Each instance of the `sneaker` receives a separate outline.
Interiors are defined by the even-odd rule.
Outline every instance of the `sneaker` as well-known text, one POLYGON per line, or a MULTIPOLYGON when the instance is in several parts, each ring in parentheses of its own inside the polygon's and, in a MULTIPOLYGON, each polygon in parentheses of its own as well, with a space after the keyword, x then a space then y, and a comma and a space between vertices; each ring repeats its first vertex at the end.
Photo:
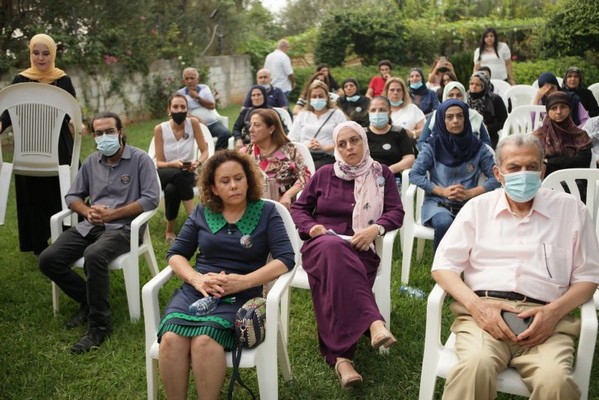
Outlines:
POLYGON ((71 352, 75 354, 81 354, 97 348, 101 345, 110 334, 110 329, 106 328, 101 328, 90 328, 82 338, 71 348, 71 352))
POLYGON ((89 308, 85 305, 81 305, 80 309, 64 324, 67 329, 72 329, 86 324, 88 320, 89 308))

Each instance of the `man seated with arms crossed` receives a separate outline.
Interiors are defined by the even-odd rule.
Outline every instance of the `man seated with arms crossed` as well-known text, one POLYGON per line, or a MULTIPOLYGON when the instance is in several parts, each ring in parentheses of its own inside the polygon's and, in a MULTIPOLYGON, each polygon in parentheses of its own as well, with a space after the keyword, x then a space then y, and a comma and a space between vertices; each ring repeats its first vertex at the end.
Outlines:
POLYGON ((446 382, 443 399, 496 399, 496 375, 507 367, 516 368, 531 393, 531 399, 578 399, 581 392, 571 376, 575 339, 580 330, 580 321, 568 314, 592 297, 599 282, 599 247, 593 223, 584 204, 572 195, 539 187, 544 170, 542 144, 532 135, 510 135, 497 144, 494 174, 503 187, 472 199, 463 207, 438 247, 432 267, 432 277, 456 301, 450 306, 456 317, 451 329, 456 335, 456 352, 459 362, 450 372, 446 382), (512 332, 510 325, 517 331, 509 317, 502 318, 502 312, 515 313, 517 323, 531 317, 532 321, 520 334, 512 332))
POLYGON ((145 152, 126 144, 120 117, 114 113, 104 112, 96 115, 92 121, 93 134, 97 145, 97 151, 89 156, 83 164, 65 198, 68 207, 83 217, 83 221, 61 234, 55 242, 40 254, 39 265, 42 272, 59 286, 67 295, 80 304, 80 309, 66 324, 67 330, 88 323, 88 331, 71 349, 72 353, 81 354, 101 345, 111 332, 110 287, 108 264, 118 256, 129 251, 131 222, 137 216, 143 212, 157 207, 160 199, 160 187, 153 161, 145 152), (85 257, 84 269, 87 280, 71 269, 71 264, 83 256, 85 257))
POLYGON ((199 73, 196 68, 189 67, 184 69, 182 75, 185 86, 177 91, 186 97, 188 105, 188 112, 190 116, 194 116, 207 126, 212 136, 217 138, 216 149, 226 149, 228 145, 228 140, 232 133, 217 119, 217 114, 215 110, 216 104, 214 97, 211 90, 207 85, 199 83, 199 73))
MULTIPOLYGON (((278 107, 288 110, 289 107, 287 98, 281 89, 274 87, 271 83, 271 75, 268 69, 263 68, 258 71, 256 77, 256 84, 263 86, 267 94, 266 103, 269 108, 278 107)), ((243 108, 247 108, 252 107, 251 96, 251 88, 247 94, 243 104, 243 108)))

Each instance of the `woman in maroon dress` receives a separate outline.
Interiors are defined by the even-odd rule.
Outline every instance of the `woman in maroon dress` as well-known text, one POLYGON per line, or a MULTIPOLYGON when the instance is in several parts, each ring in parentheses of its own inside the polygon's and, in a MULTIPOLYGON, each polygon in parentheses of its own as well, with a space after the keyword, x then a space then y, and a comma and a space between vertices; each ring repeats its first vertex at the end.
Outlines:
POLYGON ((333 130, 336 163, 321 167, 310 180, 299 198, 291 207, 291 214, 305 243, 302 248, 303 266, 308 275, 316 318, 321 352, 328 363, 335 366, 342 388, 359 384, 363 378, 354 370, 352 359, 359 339, 362 335, 370 333, 372 347, 389 346, 396 340, 387 328, 375 301, 372 289, 380 259, 373 249, 376 236, 401 227, 404 213, 393 173, 385 166, 373 160, 370 156, 365 130, 357 122, 349 121, 340 124, 333 130))

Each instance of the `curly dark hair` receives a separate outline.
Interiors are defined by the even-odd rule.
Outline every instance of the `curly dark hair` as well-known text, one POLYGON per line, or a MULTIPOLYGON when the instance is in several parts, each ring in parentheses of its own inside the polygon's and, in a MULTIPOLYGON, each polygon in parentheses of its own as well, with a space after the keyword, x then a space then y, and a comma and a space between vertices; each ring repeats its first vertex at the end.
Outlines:
POLYGON ((223 208, 222 199, 213 193, 212 186, 215 185, 215 175, 217 168, 227 161, 233 161, 239 163, 242 167, 245 173, 248 185, 248 190, 246 195, 247 201, 257 201, 262 197, 263 189, 263 180, 262 173, 258 168, 255 162, 248 155, 240 153, 234 150, 219 150, 203 164, 200 176, 198 182, 200 189, 200 200, 203 205, 216 213, 222 212, 223 208))

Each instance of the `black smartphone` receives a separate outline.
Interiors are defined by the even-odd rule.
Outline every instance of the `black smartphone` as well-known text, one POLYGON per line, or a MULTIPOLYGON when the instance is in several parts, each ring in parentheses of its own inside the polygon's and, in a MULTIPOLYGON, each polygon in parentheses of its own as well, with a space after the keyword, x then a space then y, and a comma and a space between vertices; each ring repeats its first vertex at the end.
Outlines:
POLYGON ((501 315, 504 320, 512 332, 516 335, 518 335, 525 331, 529 327, 533 321, 533 317, 522 318, 518 317, 518 313, 511 312, 503 310, 501 311, 501 315))
POLYGON ((183 166, 187 168, 191 165, 191 161, 183 161, 183 166))

